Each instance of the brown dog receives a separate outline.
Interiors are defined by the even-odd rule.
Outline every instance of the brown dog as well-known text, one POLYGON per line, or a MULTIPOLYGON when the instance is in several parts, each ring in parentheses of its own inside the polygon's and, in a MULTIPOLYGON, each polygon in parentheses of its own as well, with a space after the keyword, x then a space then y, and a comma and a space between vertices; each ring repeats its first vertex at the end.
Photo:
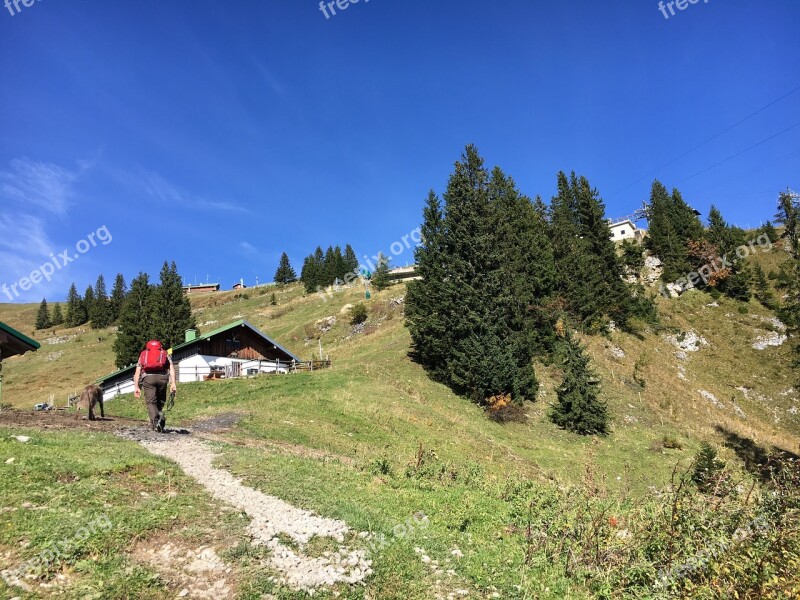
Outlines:
MULTIPOLYGON (((99 386, 92 384, 86 386, 81 394, 80 400, 77 405, 78 414, 83 407, 88 408, 88 419, 91 421, 97 420, 94 413, 95 407, 99 405, 100 415, 104 419, 103 391, 99 386)), ((77 417, 81 417, 79 413, 77 417)))

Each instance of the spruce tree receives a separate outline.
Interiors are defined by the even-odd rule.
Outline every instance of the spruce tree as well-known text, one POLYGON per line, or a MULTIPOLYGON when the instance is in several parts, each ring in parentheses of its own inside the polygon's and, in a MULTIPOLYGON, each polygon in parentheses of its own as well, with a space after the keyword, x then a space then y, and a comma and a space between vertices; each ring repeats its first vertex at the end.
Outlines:
POLYGON ((89 321, 94 310, 95 303, 95 299, 93 287, 91 285, 86 288, 83 298, 83 302, 86 314, 86 322, 90 322, 89 321))
POLYGON ((84 305, 83 300, 78 292, 74 283, 72 283, 67 296, 67 304, 65 320, 65 325, 70 328, 79 326, 87 322, 88 316, 84 305))
POLYGON ((333 246, 329 246, 324 255, 321 273, 322 273, 321 282, 322 287, 326 287, 332 284, 336 276, 337 263, 333 246))
POLYGON ((663 269, 663 280, 667 282, 674 281, 684 276, 693 269, 688 257, 686 241, 688 236, 684 237, 677 228, 684 215, 682 210, 674 210, 672 199, 663 185, 657 180, 652 184, 650 200, 648 207, 648 235, 645 241, 645 246, 662 261, 663 269), (676 217, 678 222, 673 222, 676 217))
POLYGON ((557 391, 557 402, 552 408, 549 415, 552 422, 564 429, 583 435, 607 434, 609 424, 609 417, 606 403, 599 399, 598 379, 589 366, 589 359, 582 346, 567 333, 560 349, 563 371, 563 380, 557 391))
POLYGON ((349 243, 345 246, 344 257, 343 255, 344 261, 345 274, 349 273, 358 274, 359 261, 355 252, 349 243))
POLYGON ((35 327, 37 330, 49 328, 51 325, 51 321, 47 303, 46 299, 43 299, 39 307, 35 323, 35 327))
POLYGON ((781 271, 787 273, 785 290, 787 298, 778 313, 787 326, 789 332, 794 341, 795 360, 794 365, 800 373, 800 328, 800 198, 788 190, 780 194, 778 202, 778 212, 775 219, 784 227, 783 237, 788 247, 789 258, 782 267, 781 271))
POLYGON ((632 291, 622 279, 622 268, 612 241, 603 203, 598 194, 584 177, 578 178, 573 172, 569 178, 562 171, 557 178, 558 192, 551 204, 553 245, 557 274, 557 289, 562 300, 569 312, 579 320, 586 329, 592 331, 604 328, 608 317, 625 328, 637 305, 645 301, 635 299, 632 291))
POLYGON ((153 290, 147 274, 140 272, 138 276, 132 281, 130 290, 123 302, 119 318, 119 327, 117 337, 114 342, 115 362, 118 368, 124 368, 136 362, 141 352, 149 340, 154 338, 151 305, 151 297, 153 290))
POLYGON ((372 277, 371 282, 374 288, 379 291, 386 289, 391 283, 389 275, 390 270, 389 263, 389 258, 384 256, 380 251, 378 257, 378 262, 376 266, 375 272, 372 277))
POLYGON ((407 299, 407 321, 412 337, 415 359, 422 363, 433 377, 476 402, 483 403, 496 396, 507 396, 518 402, 536 397, 537 384, 532 365, 532 342, 524 328, 509 282, 514 267, 506 265, 508 254, 496 230, 502 197, 519 195, 511 181, 496 169, 491 182, 475 146, 468 146, 449 179, 442 206, 434 193, 430 194, 423 214, 422 243, 415 251, 418 271, 423 279, 410 283, 407 299))
POLYGON ((275 274, 274 281, 281 285, 287 284, 296 281, 296 274, 290 263, 289 258, 286 252, 283 252, 280 259, 278 267, 275 274))
POLYGON ((775 243, 779 238, 777 231, 769 219, 762 227, 757 230, 757 235, 763 234, 766 235, 770 243, 775 243))
POLYGON ((99 329, 107 327, 112 323, 112 317, 110 301, 107 295, 103 274, 99 275, 94 288, 94 300, 90 314, 92 328, 99 329))
POLYGON ((160 273, 160 284, 156 286, 150 297, 150 312, 153 324, 153 338, 159 340, 165 348, 170 348, 184 342, 186 329, 197 329, 196 321, 192 313, 189 299, 183 291, 183 284, 175 262, 169 263, 165 260, 160 273))
POLYGON ((430 190, 423 212, 423 222, 421 226, 421 243, 415 250, 416 273, 421 278, 409 282, 407 287, 406 302, 406 324, 409 329, 413 342, 413 358, 425 367, 434 379, 449 384, 449 374, 447 368, 447 359, 450 351, 448 325, 450 314, 456 308, 448 304, 443 306, 448 294, 449 280, 446 275, 446 252, 444 230, 444 217, 441 203, 435 192, 430 190))
POLYGON ((118 273, 116 276, 110 299, 110 309, 112 322, 115 322, 119 319, 122 306, 127 292, 124 278, 122 274, 118 273))
POLYGON ((56 303, 53 308, 52 312, 51 323, 52 326, 62 325, 64 323, 64 319, 60 303, 56 303))
POLYGON ((750 300, 750 272, 746 265, 736 258, 736 249, 745 244, 745 235, 741 229, 730 226, 724 219, 718 208, 712 204, 709 212, 708 225, 706 232, 706 239, 716 247, 720 258, 726 257, 731 264, 729 271, 725 277, 720 278, 716 286, 720 291, 729 297, 746 302, 750 300))
POLYGON ((771 289, 765 273, 763 269, 759 263, 755 263, 753 271, 753 279, 755 290, 755 298, 764 306, 772 310, 776 309, 776 304, 774 295, 771 289))
POLYGON ((317 283, 317 277, 316 268, 313 255, 311 255, 305 258, 301 272, 301 280, 307 293, 311 293, 316 289, 317 283))

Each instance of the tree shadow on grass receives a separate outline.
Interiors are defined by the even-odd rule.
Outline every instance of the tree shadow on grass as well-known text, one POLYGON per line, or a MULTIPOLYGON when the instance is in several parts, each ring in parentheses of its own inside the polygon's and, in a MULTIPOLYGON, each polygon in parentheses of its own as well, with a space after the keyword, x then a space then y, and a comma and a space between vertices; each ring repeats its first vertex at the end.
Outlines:
POLYGON ((773 479, 775 473, 781 470, 787 460, 800 460, 800 456, 790 451, 774 446, 770 449, 760 446, 753 441, 717 424, 716 429, 724 438, 724 445, 734 451, 739 459, 743 462, 745 469, 750 473, 759 478, 761 482, 765 483, 773 479))

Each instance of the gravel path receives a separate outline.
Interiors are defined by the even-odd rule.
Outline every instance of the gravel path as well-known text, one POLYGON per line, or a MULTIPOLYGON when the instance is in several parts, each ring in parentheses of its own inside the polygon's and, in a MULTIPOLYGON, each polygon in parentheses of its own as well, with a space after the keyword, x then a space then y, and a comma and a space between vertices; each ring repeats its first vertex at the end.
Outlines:
POLYGON ((154 454, 173 460, 189 475, 198 481, 216 498, 245 512, 252 520, 248 529, 255 543, 266 546, 271 552, 271 565, 283 575, 280 582, 296 589, 309 590, 342 582, 353 584, 361 582, 372 573, 371 564, 363 550, 350 550, 344 546, 344 537, 351 531, 344 522, 319 516, 291 505, 276 497, 271 496, 244 485, 230 473, 212 466, 216 455, 207 444, 182 434, 139 439, 142 445, 154 454), (303 554, 304 547, 314 537, 331 537, 341 544, 338 551, 319 557, 311 557, 303 554), (298 547, 296 551, 280 541, 280 534, 290 537, 298 547))

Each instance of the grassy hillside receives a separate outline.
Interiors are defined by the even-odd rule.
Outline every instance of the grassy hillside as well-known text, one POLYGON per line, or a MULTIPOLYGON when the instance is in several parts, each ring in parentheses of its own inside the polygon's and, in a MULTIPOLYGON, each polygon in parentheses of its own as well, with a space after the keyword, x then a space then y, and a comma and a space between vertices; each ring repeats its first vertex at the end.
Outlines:
MULTIPOLYGON (((658 299, 662 328, 634 336, 616 331, 605 337, 585 338, 613 417, 611 436, 585 439, 556 429, 545 417, 560 375, 555 366, 538 365, 541 397, 526 407, 527 422, 502 425, 488 420, 482 410, 430 380, 408 356, 410 338, 403 324, 403 284, 373 295, 366 327, 355 331, 342 308, 363 299, 362 289, 342 290, 326 301, 294 285, 276 291, 278 306, 269 306, 270 290, 243 298, 232 292, 191 298, 201 329, 208 330, 243 316, 304 358, 318 353, 320 340, 334 367, 319 372, 182 385, 170 425, 190 424, 200 418, 234 412, 243 419, 232 430, 205 436, 221 444, 219 464, 253 487, 324 515, 344 520, 354 529, 386 535, 391 543, 375 551, 375 573, 364 588, 336 589, 320 597, 375 598, 547 598, 622 597, 610 575, 599 576, 584 543, 603 545, 605 559, 635 565, 642 540, 668 529, 656 490, 666 487, 677 464, 687 466, 703 440, 718 445, 733 477, 747 489, 752 459, 776 447, 796 452, 800 446, 800 422, 787 345, 754 350, 753 341, 775 329, 774 315, 754 302, 745 305, 694 291, 674 300, 658 299), (396 527, 418 512, 430 516, 430 528, 404 537, 395 536, 396 527), (689 331, 704 338, 696 352, 676 348, 689 331), (320 331, 318 320, 334 316, 337 321, 329 331, 320 331), (531 537, 533 529, 547 534, 542 540, 531 537)), ((48 541, 47 535, 30 538, 33 543, 22 553, 15 549, 19 540, 48 527, 61 505, 51 499, 47 460, 56 445, 69 473, 57 477, 69 498, 81 498, 78 486, 104 486, 111 475, 102 457, 80 455, 87 433, 49 433, 2 423, 1 427, 33 437, 31 449, 5 441, 0 458, 17 457, 18 491, 37 489, 44 507, 40 512, 0 514, 0 553, 24 559, 48 541)), ((113 369, 112 330, 34 332, 45 344, 39 352, 6 361, 4 401, 26 409, 55 393, 56 399, 113 369)), ((136 574, 132 590, 147 590, 151 597, 174 597, 184 584, 137 561, 139 543, 157 544, 172 529, 162 521, 145 522, 145 507, 135 502, 119 514, 125 527, 119 535, 79 549, 60 568, 67 581, 54 587, 70 596, 120 583, 111 568, 136 574), (86 567, 86 556, 100 557, 96 567, 86 567)), ((218 509, 200 490, 187 485, 192 517, 209 524, 201 533, 184 524, 178 537, 216 548, 235 574, 237 598, 301 598, 305 595, 281 588, 236 527, 212 518, 218 509)), ((141 492, 153 497, 160 515, 174 514, 169 482, 181 479, 163 460, 148 458, 133 444, 93 431, 92 444, 125 458, 123 470, 157 475, 113 479, 121 497, 100 496, 110 510, 141 492)), ((36 306, 2 305, 0 319, 30 334, 36 306)), ((112 416, 145 419, 142 403, 129 396, 110 401, 106 409, 112 416)), ((696 522, 706 502, 701 498, 685 500, 693 525, 684 531, 710 531, 723 525, 696 522)), ((703 536, 681 542, 679 551, 690 557, 702 549, 703 536)), ((753 519, 754 506, 730 510, 739 519, 753 519)), ((44 576, 52 584, 55 571, 44 576)))

